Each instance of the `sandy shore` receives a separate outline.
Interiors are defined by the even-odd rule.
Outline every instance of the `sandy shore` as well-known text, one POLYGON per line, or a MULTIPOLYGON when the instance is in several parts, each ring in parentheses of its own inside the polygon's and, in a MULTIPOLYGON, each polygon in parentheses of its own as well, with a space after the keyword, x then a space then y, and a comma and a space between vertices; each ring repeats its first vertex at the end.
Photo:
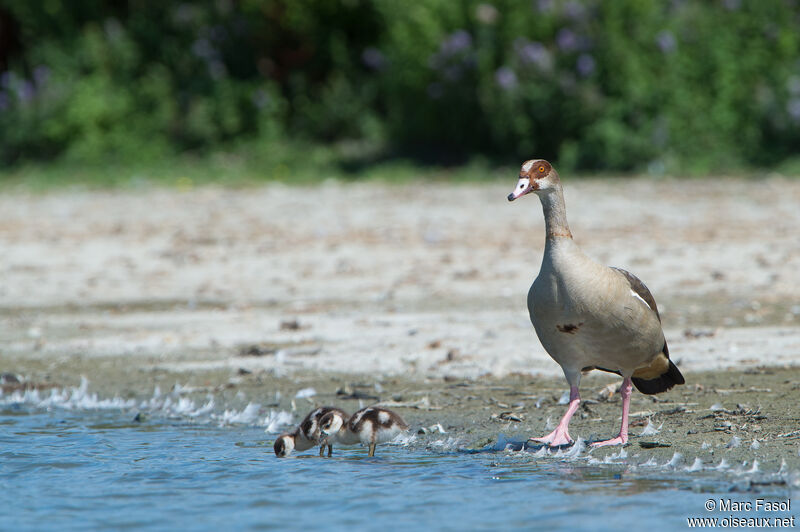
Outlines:
MULTIPOLYGON (((394 185, 321 183, 318 187, 267 186, 239 191, 207 187, 186 192, 158 189, 107 192, 63 191, 39 195, 8 191, 0 200, 0 347, 2 368, 38 383, 74 384, 81 373, 107 393, 151 394, 155 375, 182 375, 185 382, 204 376, 212 389, 247 385, 266 394, 311 382, 323 403, 347 383, 379 383, 381 399, 413 393, 441 399, 442 411, 412 410, 420 424, 443 421, 467 445, 476 445, 502 428, 515 433, 538 433, 561 414, 557 401, 564 387, 558 366, 543 351, 526 316, 525 295, 542 259, 544 232, 540 206, 533 196, 511 204, 504 199, 515 179, 483 185, 427 184, 394 185), (523 414, 520 422, 490 419, 504 410, 523 414), (537 410, 529 396, 546 398, 537 410)), ((660 435, 688 456, 705 441, 713 449, 739 435, 742 444, 724 452, 745 452, 757 440, 765 461, 778 467, 782 459, 798 467, 798 436, 778 436, 800 429, 796 409, 800 347, 800 182, 783 180, 626 181, 602 180, 574 182, 564 181, 570 223, 578 243, 595 259, 631 270, 647 283, 659 303, 672 355, 688 379, 686 386, 653 400, 635 393, 634 408, 662 429, 660 435)), ((591 404, 574 432, 607 437, 616 429, 619 402, 591 404)), ((586 381, 584 397, 592 398, 614 378, 600 376, 586 381)), ((674 448, 652 450, 672 455, 674 448)))
MULTIPOLYGON (((120 357, 89 358, 67 357, 50 361, 8 360, 10 365, 23 371, 21 382, 3 384, 0 404, 16 395, 22 402, 49 408, 120 408, 132 423, 154 417, 217 424, 251 423, 265 427, 264 440, 257 442, 270 457, 275 435, 296 425, 306 413, 321 405, 334 405, 352 412, 366 405, 379 404, 396 410, 412 426, 402 443, 437 453, 464 450, 520 451, 527 438, 549 432, 565 410, 565 388, 560 378, 516 375, 475 379, 414 378, 298 371, 279 376, 271 372, 221 369, 173 372, 154 364, 133 367, 120 357), (82 375, 91 375, 91 382, 79 382, 82 375)), ((629 475, 694 475, 695 480, 712 478, 726 490, 770 493, 800 487, 800 423, 797 406, 800 372, 798 368, 754 368, 743 371, 696 372, 687 375, 691 383, 655 397, 632 394, 630 440, 623 450, 617 447, 590 450, 584 442, 610 438, 618 431, 620 420, 619 380, 604 374, 589 375, 582 384, 583 405, 571 422, 570 434, 578 440, 577 447, 547 454, 534 447, 526 449, 538 459, 620 467, 629 475)))

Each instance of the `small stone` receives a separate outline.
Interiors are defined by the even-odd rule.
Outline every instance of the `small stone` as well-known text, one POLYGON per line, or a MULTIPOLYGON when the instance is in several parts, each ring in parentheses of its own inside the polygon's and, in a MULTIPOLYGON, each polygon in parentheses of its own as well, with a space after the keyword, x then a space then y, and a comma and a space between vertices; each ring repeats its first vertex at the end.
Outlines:
POLYGON ((282 321, 280 325, 280 330, 297 330, 301 329, 301 325, 297 319, 282 321))
POLYGON ((0 384, 18 384, 21 382, 20 378, 16 374, 8 372, 0 374, 0 384))
POLYGON ((672 444, 655 441, 640 441, 639 443, 640 447, 647 449, 656 448, 662 448, 671 447, 672 444))

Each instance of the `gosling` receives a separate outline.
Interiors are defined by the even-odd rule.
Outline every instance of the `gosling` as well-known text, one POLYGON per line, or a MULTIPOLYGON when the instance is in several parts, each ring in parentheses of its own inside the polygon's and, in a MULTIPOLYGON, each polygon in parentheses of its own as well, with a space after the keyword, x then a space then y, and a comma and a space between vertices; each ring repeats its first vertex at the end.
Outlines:
POLYGON ((408 430, 408 424, 396 413, 384 408, 376 407, 368 407, 358 411, 348 419, 336 412, 329 412, 320 419, 319 424, 321 433, 327 436, 329 442, 333 441, 345 445, 353 445, 359 442, 369 447, 368 456, 373 457, 378 443, 383 443, 392 440, 399 434, 408 430))
POLYGON ((328 456, 332 456, 332 445, 327 436, 320 434, 320 419, 326 415, 330 414, 347 419, 350 416, 344 411, 335 407, 321 407, 316 409, 307 415, 297 428, 290 432, 282 434, 277 438, 274 444, 274 451, 277 457, 287 457, 295 450, 300 451, 304 451, 319 444, 320 448, 319 454, 323 457, 326 446, 328 450, 328 456))

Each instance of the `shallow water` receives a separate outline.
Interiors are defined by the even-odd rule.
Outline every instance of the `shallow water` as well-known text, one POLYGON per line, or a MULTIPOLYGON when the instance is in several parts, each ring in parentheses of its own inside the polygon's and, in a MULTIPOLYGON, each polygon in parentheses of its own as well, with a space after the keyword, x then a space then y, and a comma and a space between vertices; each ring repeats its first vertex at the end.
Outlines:
MULTIPOLYGON (((726 517, 729 513, 706 512, 703 507, 708 498, 732 497, 737 500, 755 500, 756 494, 727 494, 732 482, 712 474, 678 474, 663 466, 646 470, 627 465, 622 452, 617 463, 593 465, 578 453, 557 457, 528 452, 462 452, 449 434, 425 443, 415 441, 379 446, 376 458, 367 458, 364 448, 336 448, 333 458, 319 458, 314 450, 278 460, 272 452, 273 435, 265 433, 263 424, 274 430, 275 414, 260 421, 252 404, 238 411, 215 409, 212 401, 201 407, 158 399, 132 406, 134 402, 100 400, 77 388, 70 393, 48 397, 0 396, 0 506, 3 510, 1 529, 58 530, 135 529, 163 530, 270 529, 303 528, 375 530, 394 530, 408 527, 445 530, 564 529, 618 530, 635 523, 639 529, 650 524, 669 529, 686 529, 686 517, 726 517), (152 407, 142 422, 132 420, 144 404, 152 407)), ((757 496, 775 499, 791 495, 778 490, 757 496)), ((746 517, 769 514, 753 512, 735 515, 746 517)))

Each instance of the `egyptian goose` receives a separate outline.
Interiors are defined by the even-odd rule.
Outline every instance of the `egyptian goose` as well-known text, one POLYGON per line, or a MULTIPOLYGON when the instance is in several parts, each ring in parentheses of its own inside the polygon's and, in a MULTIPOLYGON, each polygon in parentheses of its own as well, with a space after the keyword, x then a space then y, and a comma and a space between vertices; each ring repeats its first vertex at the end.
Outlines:
POLYGON ((579 385, 582 373, 595 369, 621 374, 622 420, 619 436, 608 440, 593 442, 593 446, 626 444, 628 439, 628 416, 632 385, 645 394, 660 393, 685 382, 678 368, 671 362, 655 300, 646 286, 634 275, 622 269, 606 267, 593 261, 582 252, 573 240, 567 221, 563 191, 558 174, 548 161, 538 159, 525 161, 522 165, 516 189, 507 197, 510 202, 533 191, 542 203, 546 228, 546 242, 541 268, 528 293, 527 302, 531 322, 544 348, 561 367, 570 387, 570 402, 566 413, 552 432, 543 437, 530 439, 553 447, 572 443, 568 430, 569 421, 580 404, 579 385))
POLYGON ((327 446, 328 452, 328 456, 332 456, 332 443, 320 433, 320 422, 321 418, 328 414, 334 414, 346 419, 349 415, 344 411, 335 407, 320 407, 309 413, 296 429, 288 433, 284 433, 277 438, 274 444, 274 451, 277 457, 285 457, 290 455, 293 450, 302 451, 306 450, 318 444, 320 445, 320 456, 323 456, 325 447, 327 446))
POLYGON ((325 415, 320 421, 320 431, 331 440, 344 445, 352 445, 360 442, 369 447, 368 457, 374 456, 376 445, 393 439, 399 434, 408 430, 408 425, 399 415, 388 409, 377 407, 368 407, 358 411, 349 419, 340 416, 333 412, 325 415))

